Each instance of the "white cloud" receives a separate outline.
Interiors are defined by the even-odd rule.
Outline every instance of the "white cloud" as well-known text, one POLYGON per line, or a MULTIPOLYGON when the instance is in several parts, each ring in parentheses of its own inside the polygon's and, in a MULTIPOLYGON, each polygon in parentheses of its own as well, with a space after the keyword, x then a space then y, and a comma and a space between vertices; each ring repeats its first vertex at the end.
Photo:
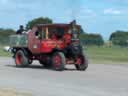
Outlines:
POLYGON ((118 15, 122 13, 122 11, 120 10, 114 9, 112 8, 108 8, 110 9, 105 9, 104 12, 104 14, 109 14, 118 15))
POLYGON ((79 10, 79 15, 82 17, 87 17, 87 16, 91 17, 95 17, 96 15, 96 14, 93 10, 89 8, 81 7, 79 10))
POLYGON ((97 13, 96 15, 96 11, 95 13, 94 10, 87 8, 82 8, 80 12, 85 18, 86 16, 89 17, 87 16, 92 17, 96 17, 97 13))
POLYGON ((65 9, 64 15, 65 13, 64 19, 65 17, 65 16, 70 18, 81 19, 85 19, 89 17, 91 18, 96 16, 96 13, 91 9, 83 7, 78 7, 80 8, 76 8, 70 9, 69 7, 66 11, 65 9))

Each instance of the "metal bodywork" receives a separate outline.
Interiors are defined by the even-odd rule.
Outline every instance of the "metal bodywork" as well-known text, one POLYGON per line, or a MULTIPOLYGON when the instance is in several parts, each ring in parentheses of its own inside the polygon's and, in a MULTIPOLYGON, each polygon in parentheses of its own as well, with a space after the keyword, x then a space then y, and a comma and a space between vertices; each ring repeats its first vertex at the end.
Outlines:
MULTIPOLYGON (((42 25, 44 24, 40 25, 42 24, 38 25, 36 25, 32 30, 27 33, 29 34, 18 35, 14 35, 10 36, 10 46, 12 47, 16 47, 21 48, 19 47, 24 47, 28 48, 31 52, 31 53, 36 54, 45 53, 49 53, 53 51, 55 49, 63 50, 66 46, 67 46, 62 38, 64 37, 64 36, 60 39, 55 40, 51 38, 50 39, 48 35, 50 34, 46 31, 48 31, 48 29, 53 28, 63 28, 64 32, 63 36, 67 31, 68 31, 70 27, 69 28, 69 24, 48 24, 42 25), (38 30, 39 31, 39 35, 41 36, 37 36, 35 35, 38 30), (45 33, 45 36, 43 37, 40 35, 43 33, 45 33), (41 30, 45 30, 44 32, 41 30), (34 29, 35 27, 36 29, 36 30, 34 29)), ((65 39, 68 39, 68 36, 65 35, 65 39)), ((79 27, 78 25, 77 27, 79 27)))

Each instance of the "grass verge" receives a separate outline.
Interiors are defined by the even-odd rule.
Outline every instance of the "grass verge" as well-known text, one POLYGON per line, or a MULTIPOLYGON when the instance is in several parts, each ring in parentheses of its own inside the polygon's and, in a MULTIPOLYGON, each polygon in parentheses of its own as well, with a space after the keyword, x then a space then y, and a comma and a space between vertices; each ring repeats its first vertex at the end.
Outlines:
MULTIPOLYGON (((84 47, 84 51, 88 58, 90 63, 107 64, 118 64, 116 63, 120 64, 124 64, 122 63, 127 64, 128 64, 128 48, 112 47, 102 47, 91 46, 87 47, 84 47)), ((4 56, 2 57, 9 56, 7 57, 11 56, 11 53, 4 51, 3 46, 0 46, 0 55, 1 57, 4 56)))
POLYGON ((8 57, 12 55, 11 54, 10 52, 6 52, 4 49, 4 46, 0 46, 0 54, 1 58, 3 55, 3 57, 8 56, 8 57))
POLYGON ((103 64, 107 64, 105 63, 110 64, 115 64, 119 63, 120 64, 125 63, 123 64, 128 64, 128 48, 113 47, 98 47, 94 46, 96 47, 90 47, 84 48, 85 55, 86 53, 89 59, 90 63, 96 63, 100 64, 99 63, 103 64))

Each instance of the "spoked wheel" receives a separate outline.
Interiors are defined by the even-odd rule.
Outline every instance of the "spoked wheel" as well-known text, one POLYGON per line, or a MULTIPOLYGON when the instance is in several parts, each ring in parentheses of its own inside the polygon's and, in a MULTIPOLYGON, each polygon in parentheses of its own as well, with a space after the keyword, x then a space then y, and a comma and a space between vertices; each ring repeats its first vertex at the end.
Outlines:
POLYGON ((63 53, 61 52, 58 52, 54 53, 54 54, 52 58, 52 61, 53 69, 59 71, 63 71, 65 69, 65 65, 66 61, 65 63, 65 57, 63 53))
POLYGON ((28 58, 27 58, 22 50, 20 50, 16 52, 15 57, 15 62, 17 67, 25 67, 29 65, 29 61, 28 58))
POLYGON ((77 70, 81 70, 82 71, 86 70, 88 66, 88 62, 87 58, 83 55, 81 55, 77 56, 77 57, 75 66, 77 70))

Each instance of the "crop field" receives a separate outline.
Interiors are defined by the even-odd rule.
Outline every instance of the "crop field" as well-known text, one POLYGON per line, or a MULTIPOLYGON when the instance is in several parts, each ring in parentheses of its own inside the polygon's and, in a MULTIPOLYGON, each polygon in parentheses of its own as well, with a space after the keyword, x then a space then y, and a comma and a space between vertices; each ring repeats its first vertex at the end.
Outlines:
MULTIPOLYGON (((104 64, 118 64, 116 63, 121 64, 119 63, 123 64, 121 63, 127 64, 128 62, 128 48, 112 47, 102 47, 91 46, 87 47, 84 47, 84 52, 87 56, 89 60, 89 63, 104 64)), ((11 55, 10 53, 3 50, 3 46, 0 46, 0 56, 3 57, 7 56, 11 56, 11 55)))

